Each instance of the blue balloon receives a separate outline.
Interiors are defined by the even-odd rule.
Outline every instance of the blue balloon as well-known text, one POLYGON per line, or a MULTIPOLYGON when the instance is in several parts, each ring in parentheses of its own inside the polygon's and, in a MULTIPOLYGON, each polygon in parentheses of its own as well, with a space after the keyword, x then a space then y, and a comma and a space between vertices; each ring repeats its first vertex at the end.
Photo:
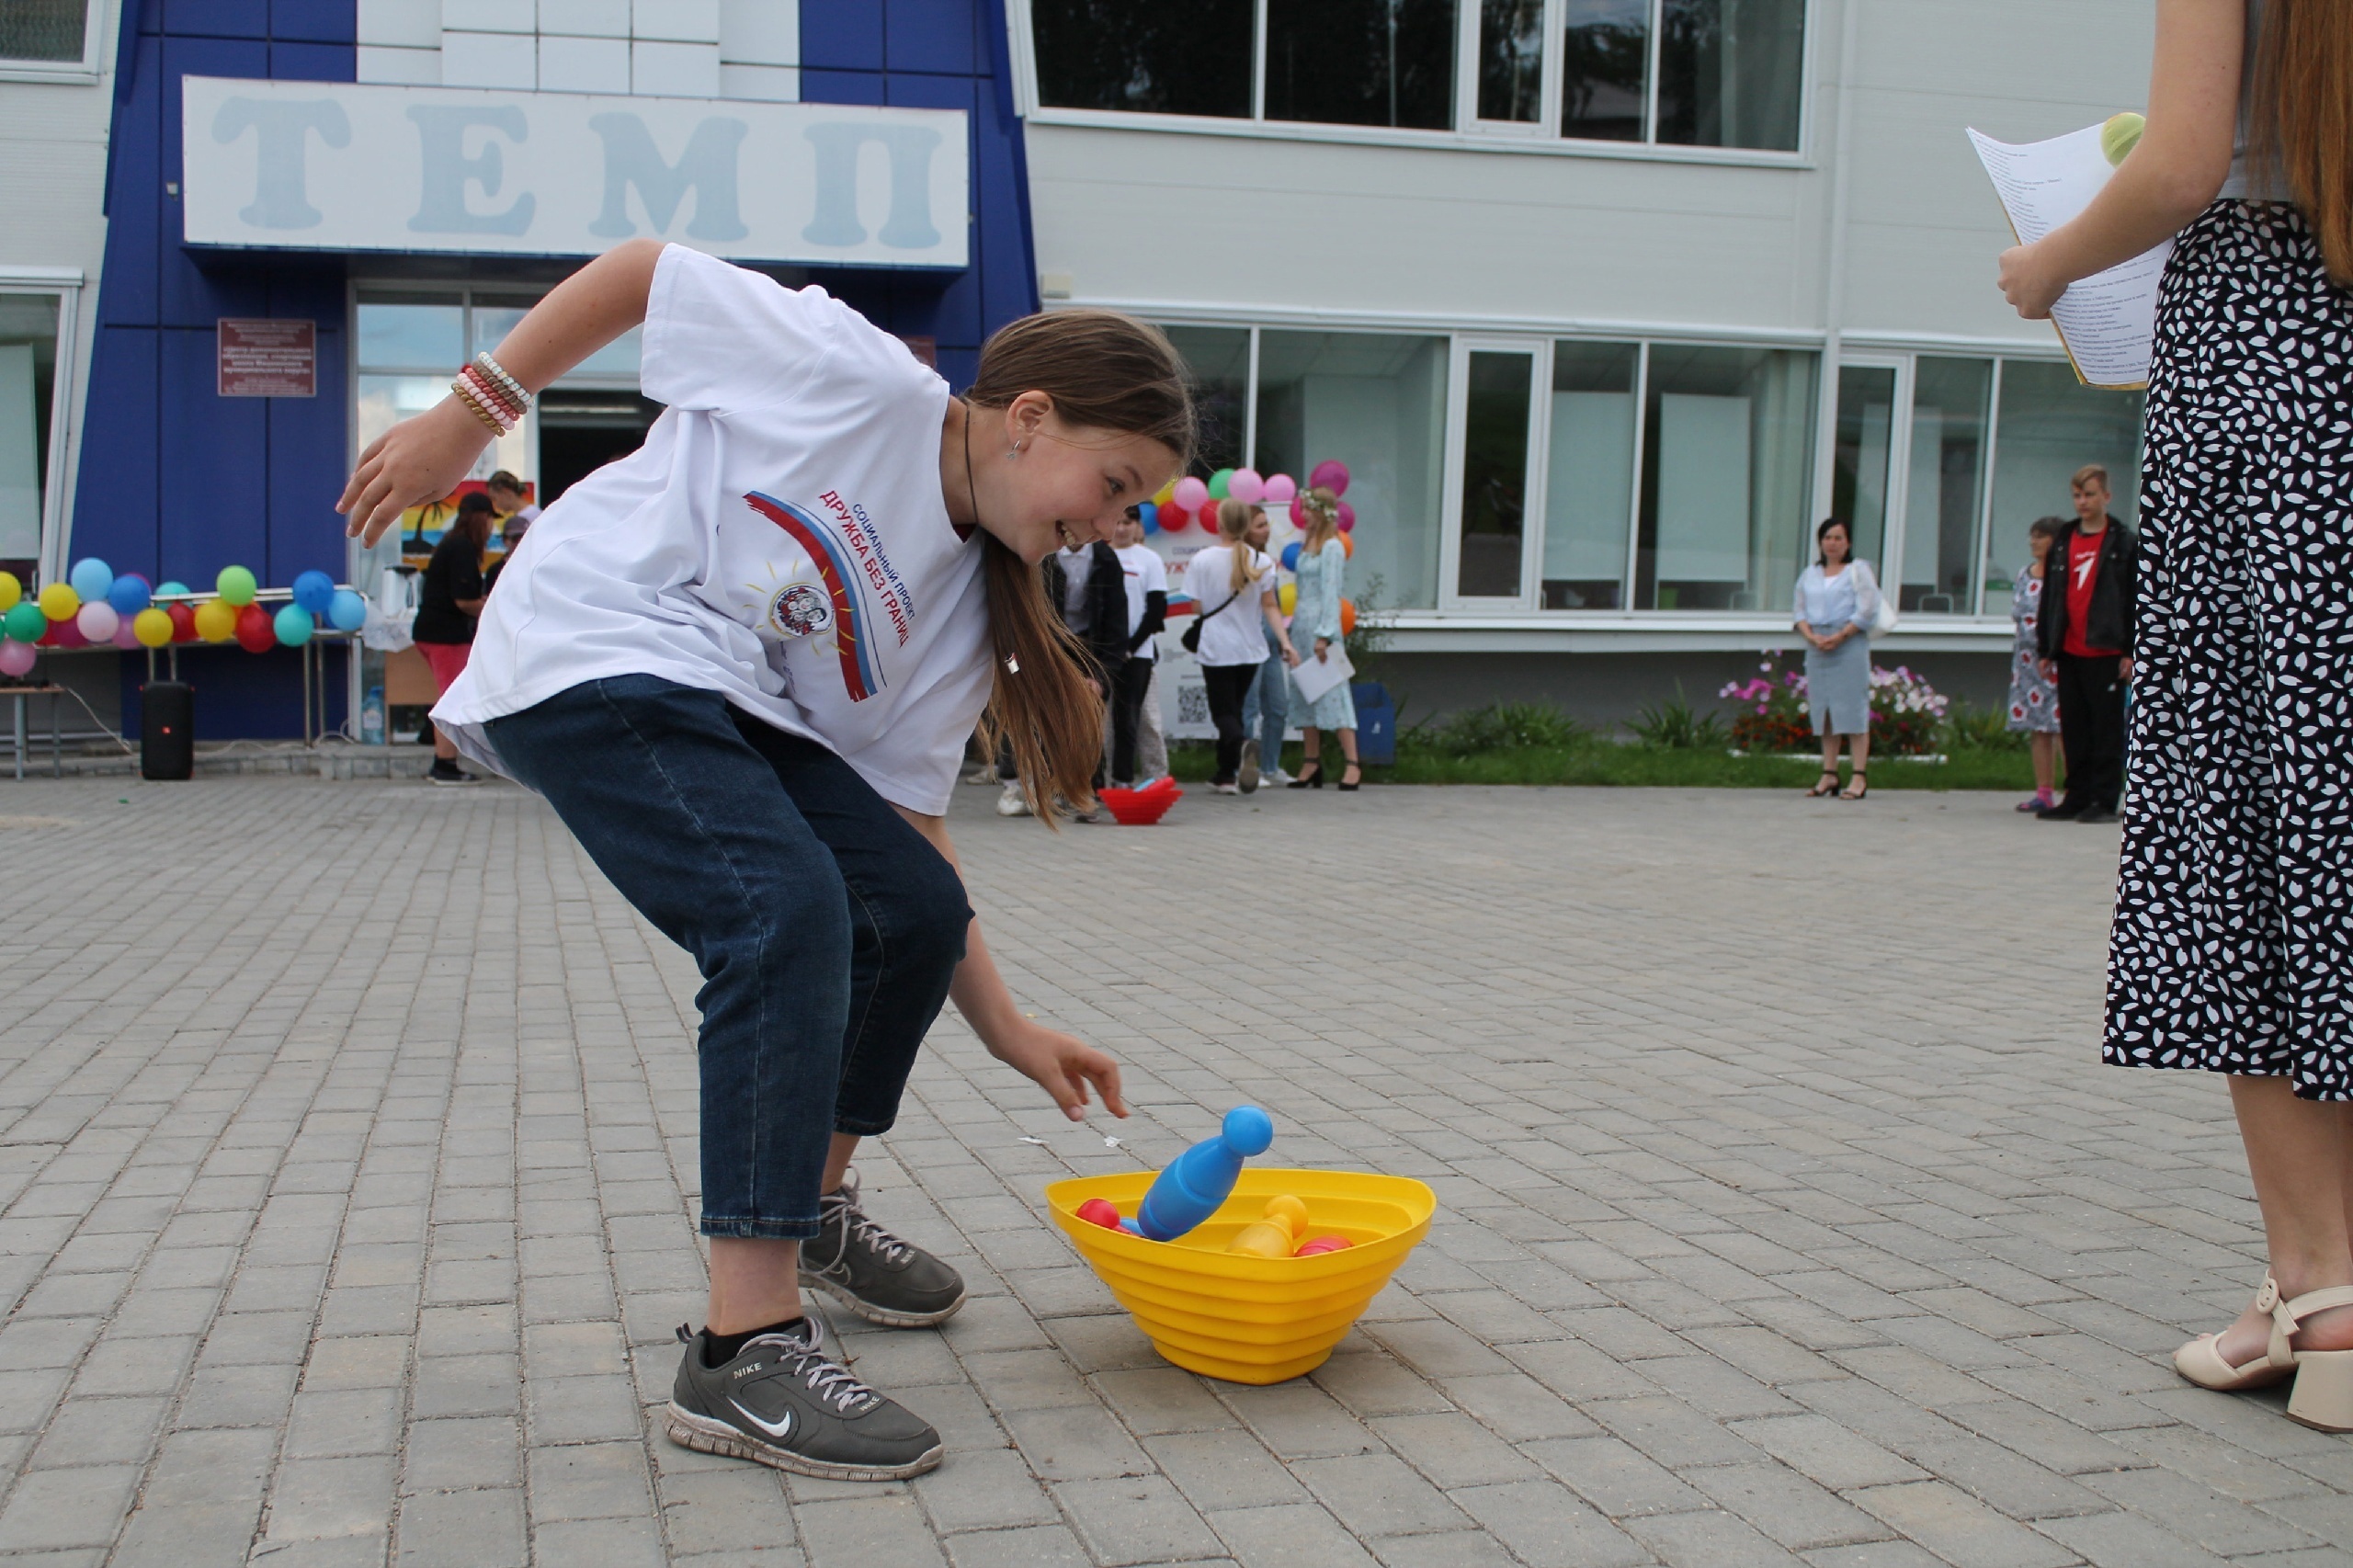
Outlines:
POLYGON ((1281 552, 1281 562, 1285 570, 1296 573, 1301 551, 1301 541, 1294 540, 1285 545, 1281 552))
POLYGON ((86 558, 73 565, 67 580, 76 595, 85 603, 106 599, 114 580, 114 574, 106 562, 96 558, 86 558))
POLYGON ((274 620, 274 630, 277 640, 281 645, 291 647, 301 646, 311 639, 315 629, 311 612, 298 605, 289 604, 278 609, 274 620))
POLYGON ((115 578, 106 596, 107 601, 119 616, 130 617, 149 607, 152 601, 151 592, 145 580, 137 574, 127 574, 115 578))
POLYGON ((293 603, 313 615, 323 615, 328 612, 335 592, 335 581, 325 572, 310 570, 298 574, 292 584, 293 603))
POLYGON ((337 631, 351 631, 359 630, 365 622, 367 603, 358 592, 346 588, 338 588, 334 592, 327 613, 328 621, 337 631))
POLYGON ((1139 506, 1139 517, 1143 531, 1148 535, 1159 532, 1159 526, 1157 517, 1158 507, 1154 503, 1147 501, 1139 506))
POLYGON ((186 585, 176 580, 166 580, 153 590, 155 597, 177 596, 187 596, 190 591, 186 585))

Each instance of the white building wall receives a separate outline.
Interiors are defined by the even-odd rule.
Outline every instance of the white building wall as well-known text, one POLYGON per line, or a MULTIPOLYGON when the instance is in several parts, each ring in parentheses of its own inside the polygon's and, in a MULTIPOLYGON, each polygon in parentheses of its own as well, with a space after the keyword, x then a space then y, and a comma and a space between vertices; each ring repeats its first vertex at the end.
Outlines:
MULTIPOLYGON (((1657 324, 1820 332, 1825 327, 1842 17, 1839 0, 1818 0, 1810 17, 1808 144, 1788 163, 1701 152, 1487 150, 1448 137, 1438 146, 1319 139, 1301 126, 1242 134, 1055 124, 1051 111, 1032 116, 1027 141, 1040 269, 1070 277, 1075 299, 1450 319, 1657 324)), ((1846 329, 2049 344, 2048 331, 2020 324, 1992 290, 1993 257, 2011 242, 1996 200, 1962 133, 1972 123, 2006 140, 2030 140, 2075 128, 2145 100, 2154 11, 2144 0, 1858 0, 1856 72, 1850 94, 1846 329)))
POLYGON ((794 102, 799 100, 799 0, 358 0, 358 79, 361 82, 794 102))

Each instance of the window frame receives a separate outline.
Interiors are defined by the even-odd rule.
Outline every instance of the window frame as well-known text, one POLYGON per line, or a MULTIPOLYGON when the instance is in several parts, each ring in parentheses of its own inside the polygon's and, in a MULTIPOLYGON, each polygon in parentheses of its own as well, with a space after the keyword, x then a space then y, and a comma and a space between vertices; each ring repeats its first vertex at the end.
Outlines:
MULTIPOLYGON (((99 0, 85 0, 83 46, 79 58, 73 61, 43 61, 0 56, 0 82, 92 85, 98 82, 102 20, 108 6, 99 0)), ((139 0, 119 0, 124 5, 136 5, 139 0)))
POLYGON ((1266 0, 1254 0, 1252 119, 1048 107, 1040 100, 1030 0, 1006 0, 1017 109, 1024 119, 1041 125, 1368 145, 1803 170, 1815 168, 1816 101, 1827 66, 1820 21, 1824 0, 1802 0, 1804 29, 1797 146, 1788 151, 1655 142, 1659 54, 1658 15, 1665 0, 1649 0, 1654 25, 1646 45, 1644 142, 1571 139, 1558 133, 1563 79, 1560 31, 1565 21, 1565 0, 1545 0, 1543 115, 1534 126, 1476 119, 1477 49, 1481 0, 1459 0, 1454 127, 1440 131, 1266 119, 1264 116, 1266 0))
POLYGON ((1445 460, 1442 468, 1438 607, 1441 610, 1531 609, 1540 606, 1540 588, 1533 574, 1540 568, 1549 449, 1549 397, 1552 369, 1552 340, 1534 335, 1505 335, 1459 330, 1449 335, 1448 400, 1445 420, 1445 460), (1530 364, 1518 593, 1507 596, 1466 596, 1460 589, 1463 514, 1462 486, 1466 474, 1471 356, 1478 353, 1529 354, 1530 364))
POLYGON ((0 293, 47 296, 58 301, 46 471, 42 487, 40 542, 37 556, 41 581, 63 581, 71 554, 71 519, 74 473, 70 460, 78 448, 80 399, 74 381, 79 364, 79 303, 86 279, 80 269, 0 266, 0 293))

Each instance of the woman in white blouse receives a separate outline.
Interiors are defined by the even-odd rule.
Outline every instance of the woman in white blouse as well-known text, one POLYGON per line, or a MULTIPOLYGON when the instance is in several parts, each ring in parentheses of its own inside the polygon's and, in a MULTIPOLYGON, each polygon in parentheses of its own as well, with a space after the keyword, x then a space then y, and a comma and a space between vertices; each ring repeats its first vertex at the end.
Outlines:
POLYGON ((1810 645, 1804 665, 1813 724, 1822 744, 1823 771, 1808 796, 1822 797, 1836 791, 1840 800, 1858 801, 1866 798, 1870 733, 1870 628, 1880 612, 1881 594, 1868 563, 1852 559, 1848 526, 1835 518, 1824 521, 1817 529, 1818 560, 1798 578, 1794 597, 1794 625, 1810 645), (1849 744, 1852 760, 1851 778, 1845 790, 1838 790, 1837 756, 1841 738, 1849 744))
POLYGON ((1229 498, 1219 504, 1217 524, 1221 543, 1196 552, 1188 565, 1184 585, 1199 617, 1196 652, 1203 672, 1211 716, 1217 733, 1213 791, 1223 794, 1237 793, 1244 738, 1243 707, 1251 681, 1267 657, 1267 639, 1273 638, 1286 665, 1296 665, 1300 660, 1289 639, 1278 604, 1278 576, 1268 557, 1245 541, 1257 509, 1229 498))

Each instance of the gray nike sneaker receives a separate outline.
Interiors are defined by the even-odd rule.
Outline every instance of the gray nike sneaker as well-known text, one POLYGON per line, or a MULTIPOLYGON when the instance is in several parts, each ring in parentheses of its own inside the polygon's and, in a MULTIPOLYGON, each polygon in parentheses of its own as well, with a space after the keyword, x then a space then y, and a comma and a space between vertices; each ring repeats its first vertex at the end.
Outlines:
POLYGON ((705 1366, 706 1334, 677 1330, 686 1348, 666 1415, 665 1430, 671 1440, 691 1449, 755 1460, 793 1473, 840 1481, 890 1481, 918 1475, 938 1467, 945 1451, 938 1431, 897 1403, 870 1388, 824 1353, 820 1321, 811 1315, 798 1334, 767 1334, 749 1340, 734 1358, 717 1368, 705 1366))
POLYGON ((855 1172, 847 1173, 840 1190, 821 1198, 821 1234, 800 1244, 800 1286, 825 1291, 859 1317, 885 1327, 919 1327, 936 1324, 955 1314, 965 1300, 965 1286, 958 1271, 914 1244, 898 1238, 861 1210, 855 1172))

